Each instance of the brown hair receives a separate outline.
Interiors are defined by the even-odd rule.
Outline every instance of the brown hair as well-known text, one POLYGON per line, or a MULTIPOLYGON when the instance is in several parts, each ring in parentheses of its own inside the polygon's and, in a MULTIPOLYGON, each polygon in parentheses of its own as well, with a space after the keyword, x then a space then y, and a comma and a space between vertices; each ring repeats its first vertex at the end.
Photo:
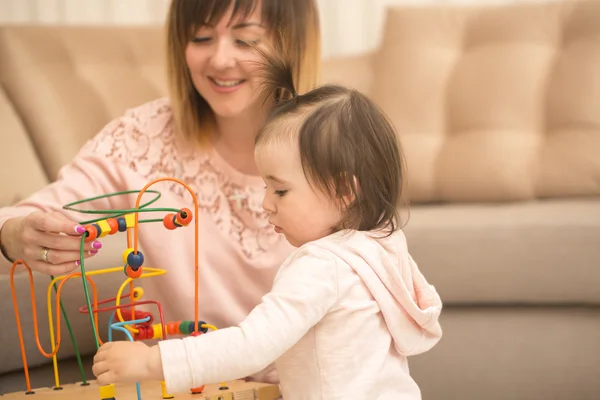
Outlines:
POLYGON ((274 53, 261 52, 265 63, 265 80, 266 98, 274 99, 276 106, 272 110, 265 125, 255 139, 256 147, 274 140, 295 141, 298 145, 301 164, 307 180, 316 189, 337 201, 345 212, 341 222, 333 230, 352 229, 364 231, 389 230, 389 235, 400 226, 399 210, 402 200, 402 190, 405 164, 398 136, 392 124, 384 112, 371 100, 361 92, 343 86, 329 84, 318 87, 304 94, 297 94, 290 65, 274 53))
POLYGON ((167 62, 168 84, 171 98, 174 120, 177 130, 187 137, 196 136, 202 143, 208 138, 214 122, 213 114, 208 104, 199 94, 193 84, 185 59, 185 49, 195 33, 203 24, 216 24, 232 6, 233 8, 232 18, 247 18, 260 3, 262 7, 262 21, 270 33, 281 32, 284 26, 286 34, 272 44, 277 48, 287 49, 290 53, 294 84, 304 92, 316 86, 319 76, 321 57, 319 19, 315 0, 172 0, 167 19, 167 62))

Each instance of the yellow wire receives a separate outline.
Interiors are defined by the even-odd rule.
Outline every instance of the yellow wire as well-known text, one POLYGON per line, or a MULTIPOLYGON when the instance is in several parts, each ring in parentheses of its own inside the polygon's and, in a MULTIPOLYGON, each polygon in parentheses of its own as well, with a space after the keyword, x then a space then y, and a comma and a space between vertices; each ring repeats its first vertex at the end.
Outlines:
MULTIPOLYGON (((47 303, 48 319, 50 339, 52 351, 53 353, 55 351, 56 347, 54 332, 53 318, 52 307, 52 303, 51 298, 53 285, 57 282, 66 278, 68 275, 60 275, 51 280, 48 286, 47 295, 47 303)), ((91 276, 115 272, 122 271, 122 268, 112 268, 108 269, 104 269, 100 270, 92 271, 86 274, 87 276, 91 276)), ((56 387, 60 387, 58 368, 57 358, 57 354, 54 354, 52 358, 53 360, 53 366, 55 382, 56 387)), ((75 278, 78 275, 74 275, 69 278, 75 278)))
MULTIPOLYGON (((145 267, 142 273, 138 279, 153 277, 162 275, 166 273, 166 270, 162 269, 153 268, 145 267)), ((132 278, 127 278, 120 287, 117 293, 115 303, 117 307, 120 305, 120 299, 123 291, 127 284, 132 281, 132 278)), ((118 320, 121 322, 125 322, 121 312, 121 308, 117 308, 116 312, 118 320)), ((132 333, 135 334, 139 333, 139 330, 128 325, 124 325, 127 330, 132 333)))

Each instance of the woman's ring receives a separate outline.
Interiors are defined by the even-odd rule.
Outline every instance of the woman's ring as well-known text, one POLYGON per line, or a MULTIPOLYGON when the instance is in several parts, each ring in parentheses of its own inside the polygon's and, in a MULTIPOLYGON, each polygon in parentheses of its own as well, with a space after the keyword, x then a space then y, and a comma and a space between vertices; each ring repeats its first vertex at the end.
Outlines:
POLYGON ((48 259, 48 255, 49 249, 45 247, 43 249, 42 247, 41 258, 43 262, 49 263, 48 259))

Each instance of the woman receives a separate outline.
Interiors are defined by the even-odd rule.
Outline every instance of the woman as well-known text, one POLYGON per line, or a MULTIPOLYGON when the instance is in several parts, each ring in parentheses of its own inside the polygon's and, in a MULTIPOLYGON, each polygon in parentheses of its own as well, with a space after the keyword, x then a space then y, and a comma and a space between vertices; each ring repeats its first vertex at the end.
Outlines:
MULTIPOLYGON (((93 217, 61 210, 64 205, 78 200, 115 192, 140 189, 155 178, 172 177, 187 183, 199 199, 199 317, 219 328, 239 323, 270 288, 276 270, 291 250, 285 239, 272 230, 261 207, 264 184, 258 175, 253 155, 254 137, 264 122, 268 108, 258 96, 259 74, 252 62, 256 56, 248 43, 270 43, 291 53, 294 58, 294 75, 302 92, 316 85, 320 60, 319 28, 316 1, 309 0, 172 0, 167 22, 170 99, 160 99, 140 106, 111 122, 79 152, 72 162, 63 168, 57 181, 15 206, 0 209, 0 245, 3 255, 0 270, 8 274, 14 259, 24 259, 32 269, 46 274, 63 274, 78 268, 82 228, 75 221, 93 217), (274 41, 275 32, 287 32, 282 40, 274 41)), ((193 226, 168 231, 160 222, 140 226, 139 242, 148 266, 167 269, 166 275, 142 280, 147 299, 160 301, 167 321, 194 320, 195 239, 193 226)), ((162 196, 152 207, 193 208, 192 198, 182 185, 166 181, 151 188, 161 190, 162 196)), ((80 207, 98 209, 121 209, 135 207, 136 195, 125 195, 96 200, 80 207)), ((92 256, 101 246, 102 238, 86 244, 86 257, 92 256)), ((149 218, 162 218, 164 214, 154 215, 149 218)), ((153 198, 149 192, 143 200, 153 198)))

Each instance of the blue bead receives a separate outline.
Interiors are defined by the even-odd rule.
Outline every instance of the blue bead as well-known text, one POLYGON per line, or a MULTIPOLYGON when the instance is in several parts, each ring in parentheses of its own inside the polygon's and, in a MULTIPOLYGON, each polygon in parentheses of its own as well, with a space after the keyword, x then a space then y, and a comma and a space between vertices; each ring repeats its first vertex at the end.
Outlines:
POLYGON ((134 251, 130 252, 127 258, 127 263, 131 268, 135 270, 139 268, 143 265, 144 259, 144 257, 142 253, 138 250, 137 255, 134 251))
POLYGON ((203 328, 201 325, 205 324, 206 322, 199 320, 198 323, 198 331, 200 331, 204 333, 206 333, 208 332, 208 328, 206 327, 203 328))
POLYGON ((102 233, 102 229, 101 228, 97 223, 93 223, 95 224, 91 224, 93 225, 91 226, 95 228, 97 233, 97 238, 102 233))
POLYGON ((117 218, 118 226, 118 231, 121 232, 125 232, 127 229, 126 221, 124 217, 119 217, 117 218))

